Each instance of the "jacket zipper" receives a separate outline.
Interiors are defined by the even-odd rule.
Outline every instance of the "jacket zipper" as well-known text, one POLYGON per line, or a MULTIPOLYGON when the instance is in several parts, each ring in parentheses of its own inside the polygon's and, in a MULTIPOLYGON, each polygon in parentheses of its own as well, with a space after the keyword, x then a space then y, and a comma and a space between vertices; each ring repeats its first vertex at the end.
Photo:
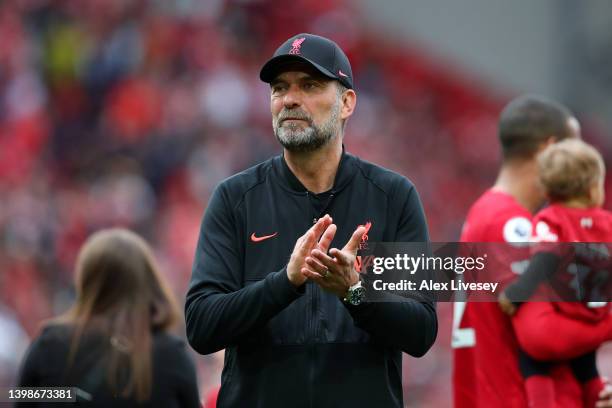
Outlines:
MULTIPOLYGON (((319 293, 319 289, 313 284, 310 285, 311 291, 310 299, 311 301, 310 326, 310 332, 312 336, 312 339, 309 346, 310 350, 309 390, 309 407, 314 408, 314 394, 312 391, 314 386, 315 376, 314 369, 315 371, 316 351, 316 343, 319 339, 319 335, 320 329, 317 323, 317 309, 320 298, 319 293)), ((328 200, 325 206, 318 216, 313 217, 312 221, 312 225, 316 224, 319 218, 323 216, 329 207, 335 195, 336 194, 332 191, 328 200)), ((306 195, 309 201, 310 200, 309 193, 307 190, 306 195)))
MULTIPOLYGON (((315 329, 315 295, 316 290, 315 285, 311 283, 307 283, 306 291, 310 291, 309 295, 310 307, 311 311, 308 314, 308 332, 306 338, 308 344, 309 354, 309 365, 308 388, 308 405, 310 408, 314 408, 314 385, 315 377, 314 379, 315 361, 314 337, 315 329)), ((317 218, 313 216, 312 225, 316 224, 317 218)), ((306 195, 307 200, 310 202, 309 192, 307 190, 306 195)))

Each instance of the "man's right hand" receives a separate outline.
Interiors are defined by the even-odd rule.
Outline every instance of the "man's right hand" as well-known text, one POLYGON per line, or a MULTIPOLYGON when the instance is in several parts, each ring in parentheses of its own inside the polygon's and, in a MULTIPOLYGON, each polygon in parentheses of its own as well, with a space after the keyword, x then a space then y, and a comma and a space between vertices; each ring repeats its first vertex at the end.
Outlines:
POLYGON ((326 254, 336 232, 336 227, 332 222, 332 217, 326 214, 325 216, 320 218, 305 234, 298 239, 291 255, 290 260, 287 266, 287 273, 289 281, 295 286, 298 287, 305 283, 307 279, 301 272, 301 269, 306 266, 305 259, 315 247, 326 254))

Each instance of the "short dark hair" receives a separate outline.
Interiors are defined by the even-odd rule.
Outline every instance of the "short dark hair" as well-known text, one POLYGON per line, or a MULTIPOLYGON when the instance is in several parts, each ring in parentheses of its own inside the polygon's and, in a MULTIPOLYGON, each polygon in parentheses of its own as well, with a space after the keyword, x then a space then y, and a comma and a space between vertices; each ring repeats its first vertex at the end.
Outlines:
POLYGON ((569 121, 573 116, 569 109, 559 103, 541 96, 531 95, 524 95, 510 101, 501 113, 499 123, 499 136, 504 160, 520 158, 527 159, 533 157, 543 142, 553 137, 558 141, 572 136, 569 121))

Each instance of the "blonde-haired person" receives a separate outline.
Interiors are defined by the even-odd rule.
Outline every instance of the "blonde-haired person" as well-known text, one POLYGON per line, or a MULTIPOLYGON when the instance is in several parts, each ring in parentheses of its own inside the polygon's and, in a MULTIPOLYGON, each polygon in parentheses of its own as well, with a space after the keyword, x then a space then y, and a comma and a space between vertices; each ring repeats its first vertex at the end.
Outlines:
MULTIPOLYGON (((23 363, 19 381, 19 387, 77 387, 77 398, 100 407, 196 407, 200 406, 195 369, 182 340, 170 334, 169 330, 178 322, 180 314, 176 300, 160 272, 149 245, 139 236, 125 229, 107 229, 93 234, 81 248, 76 264, 76 302, 67 313, 50 321, 31 345, 23 363)), ((15 406, 50 406, 46 404, 19 403, 15 406)))
POLYGON ((604 183, 605 177, 605 165, 601 154, 592 146, 578 139, 571 139, 552 145, 545 149, 538 158, 539 176, 548 198, 552 204, 567 208, 586 209, 598 209, 603 205, 605 197, 604 183))
MULTIPOLYGON (((535 408, 554 405, 555 385, 549 375, 550 370, 559 370, 559 364, 551 364, 559 359, 554 356, 555 345, 570 341, 558 335, 559 326, 563 321, 555 318, 556 313, 597 326, 609 329, 602 332, 601 342, 612 339, 612 321, 609 304, 605 302, 592 303, 580 302, 586 288, 581 280, 579 288, 555 286, 556 292, 565 301, 554 303, 554 313, 547 313, 550 309, 537 302, 512 303, 511 300, 524 300, 529 298, 543 281, 557 273, 570 272, 571 263, 575 261, 573 254, 564 255, 568 248, 545 245, 534 247, 534 255, 526 272, 514 283, 508 286, 500 298, 500 305, 505 312, 513 316, 513 326, 524 353, 521 357, 521 370, 526 380, 530 379, 531 387, 526 387, 530 406, 535 408), (535 354, 541 357, 542 351, 532 347, 531 336, 538 331, 549 331, 551 351, 545 360, 532 358, 535 354)), ((536 242, 574 242, 607 243, 612 242, 612 213, 601 208, 604 202, 605 165, 600 153, 592 146, 578 139, 570 139, 548 146, 538 157, 539 179, 551 204, 534 216, 535 233, 533 237, 536 242)), ((595 349, 575 349, 574 359, 567 362, 572 373, 581 385, 584 407, 594 407, 604 387, 597 371, 595 349)), ((577 337, 585 333, 576 332, 577 337)))

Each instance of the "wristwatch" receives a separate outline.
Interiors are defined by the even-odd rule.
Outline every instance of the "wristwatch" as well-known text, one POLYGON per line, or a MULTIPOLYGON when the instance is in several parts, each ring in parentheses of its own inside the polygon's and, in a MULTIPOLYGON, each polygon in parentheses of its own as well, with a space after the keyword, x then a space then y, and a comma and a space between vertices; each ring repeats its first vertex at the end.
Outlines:
POLYGON ((348 290, 345 296, 344 301, 351 305, 356 306, 360 305, 364 301, 365 295, 365 288, 362 284, 361 280, 358 280, 358 282, 351 286, 348 290))

